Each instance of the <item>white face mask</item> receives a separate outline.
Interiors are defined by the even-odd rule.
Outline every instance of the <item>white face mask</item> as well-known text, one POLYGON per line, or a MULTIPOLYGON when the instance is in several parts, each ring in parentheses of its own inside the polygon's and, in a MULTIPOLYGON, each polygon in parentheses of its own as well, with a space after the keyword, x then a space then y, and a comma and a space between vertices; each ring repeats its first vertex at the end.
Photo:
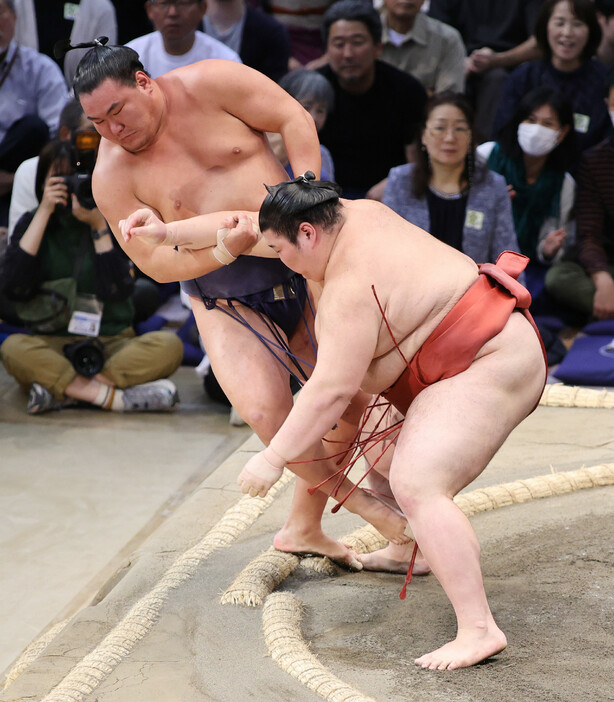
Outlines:
POLYGON ((518 143, 525 154, 532 156, 543 156, 550 153, 558 144, 559 131, 537 124, 519 123, 517 133, 518 143))

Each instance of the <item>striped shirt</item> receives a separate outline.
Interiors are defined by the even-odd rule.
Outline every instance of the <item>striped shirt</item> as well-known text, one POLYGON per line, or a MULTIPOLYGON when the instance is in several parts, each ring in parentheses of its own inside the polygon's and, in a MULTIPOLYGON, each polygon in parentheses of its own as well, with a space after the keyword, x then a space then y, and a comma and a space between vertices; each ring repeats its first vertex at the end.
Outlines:
POLYGON ((608 270, 608 266, 614 264, 614 134, 583 154, 578 173, 577 184, 576 209, 578 260, 589 274, 608 270))

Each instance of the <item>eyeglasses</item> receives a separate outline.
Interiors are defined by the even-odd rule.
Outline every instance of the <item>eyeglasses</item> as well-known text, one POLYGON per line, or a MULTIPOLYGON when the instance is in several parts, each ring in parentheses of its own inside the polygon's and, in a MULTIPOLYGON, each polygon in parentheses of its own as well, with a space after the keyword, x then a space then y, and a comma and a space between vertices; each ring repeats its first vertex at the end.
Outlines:
POLYGON ((185 8, 191 5, 196 4, 201 0, 148 0, 152 5, 166 11, 173 5, 180 8, 185 8))
POLYGON ((427 125, 427 129, 433 138, 444 138, 448 132, 451 132, 453 137, 458 138, 466 138, 471 132, 470 128, 466 126, 460 125, 455 126, 441 123, 431 126, 427 125))

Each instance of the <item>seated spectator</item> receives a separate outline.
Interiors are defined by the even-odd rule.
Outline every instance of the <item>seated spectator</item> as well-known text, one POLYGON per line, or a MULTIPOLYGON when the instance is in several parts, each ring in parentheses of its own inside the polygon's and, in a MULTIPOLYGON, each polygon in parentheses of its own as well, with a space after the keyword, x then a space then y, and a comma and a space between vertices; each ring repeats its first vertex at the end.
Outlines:
POLYGON ((60 69, 50 58, 27 47, 20 46, 14 39, 17 18, 14 0, 0 0, 0 104, 2 108, 0 112, 0 228, 7 226, 11 191, 15 171, 22 161, 37 154, 57 127, 61 110, 68 98, 68 90, 60 69))
MULTIPOLYGON (((73 98, 67 102, 61 113, 58 135, 59 139, 67 143, 72 151, 74 162, 79 164, 81 172, 91 173, 94 166, 100 136, 89 119, 84 114, 79 101, 73 98)), ((36 193, 36 176, 39 160, 39 155, 23 162, 15 173, 9 213, 9 238, 23 214, 37 208, 39 203, 36 193)), ((134 293, 133 300, 135 308, 134 324, 142 322, 155 313, 163 301, 163 295, 166 288, 144 275, 137 268, 134 284, 134 293)), ((8 314, 14 320, 13 305, 0 295, 0 316, 8 314)))
MULTIPOLYGON (((39 156, 35 156, 22 162, 15 173, 9 211, 9 238, 22 214, 37 208, 39 204, 35 187, 39 156)), ((61 112, 59 120, 58 138, 62 141, 72 143, 74 135, 78 132, 93 137, 94 149, 98 145, 100 138, 91 121, 84 115, 79 101, 73 98, 66 103, 61 112)))
POLYGON ((415 163, 398 166, 390 171, 382 201, 401 216, 444 242, 468 255, 477 262, 495 262, 500 253, 506 250, 518 251, 518 245, 513 226, 510 201, 505 182, 501 176, 490 171, 482 164, 476 164, 471 127, 473 115, 470 105, 464 96, 449 92, 433 96, 427 105, 426 119, 421 136, 421 146, 415 163))
POLYGON ((430 95, 447 90, 463 92, 465 84, 465 65, 466 53, 462 37, 456 29, 433 18, 421 11, 425 0, 383 0, 383 13, 382 60, 412 75, 420 81, 430 95))
POLYGON ((77 3, 62 3, 45 0, 18 0, 19 8, 15 39, 22 45, 35 49, 57 61, 70 88, 78 64, 86 50, 76 50, 59 59, 54 54, 54 46, 58 40, 69 39, 73 45, 89 41, 94 37, 102 35, 109 37, 110 43, 117 44, 117 22, 115 8, 110 0, 81 0, 77 3))
MULTIPOLYGON (((496 133, 516 110, 520 99, 535 87, 546 86, 558 91, 570 102, 574 113, 574 122, 579 152, 603 140, 612 127, 603 99, 603 87, 606 71, 605 67, 593 58, 601 38, 601 32, 592 0, 545 0, 536 24, 535 36, 544 56, 543 60, 531 61, 520 66, 511 73, 506 82, 495 121, 496 133)), ((575 163, 570 169, 573 174, 575 163)))
MULTIPOLYGON (((307 110, 314 120, 318 133, 322 129, 328 116, 334 107, 334 93, 330 82, 320 73, 306 69, 300 69, 288 73, 282 78, 279 84, 307 110)), ((275 153, 291 178, 294 176, 281 135, 275 134, 268 134, 269 140, 275 153)), ((334 165, 331 154, 325 146, 321 145, 321 178, 324 180, 335 181, 334 165)))
MULTIPOLYGON (((37 174, 37 189, 41 205, 20 219, 3 258, 0 276, 4 293, 13 300, 31 301, 47 282, 73 277, 77 284, 77 297, 70 321, 65 320, 45 334, 41 323, 34 334, 13 334, 6 339, 0 348, 0 355, 7 370, 28 393, 27 413, 36 414, 78 401, 113 411, 170 410, 178 400, 175 384, 165 378, 176 370, 182 360, 183 348, 177 335, 171 332, 153 332, 136 338, 132 329, 133 307, 131 298, 133 285, 132 265, 115 243, 102 215, 96 207, 89 209, 79 202, 73 193, 70 197, 64 177, 72 172, 70 153, 65 142, 51 141, 41 152, 37 174), (70 348, 75 349, 75 342, 88 342, 88 347, 69 360, 70 348)), ((18 313, 24 317, 24 308, 17 306, 18 313)))
MULTIPOLYGON (((474 51, 470 57, 473 64, 480 70, 484 70, 492 66, 504 66, 515 65, 521 61, 510 61, 515 55, 519 56, 522 49, 522 60, 525 61, 538 59, 543 57, 534 35, 518 49, 506 52, 497 53, 487 49, 474 51)), ((602 38, 596 53, 596 58, 608 68, 614 67, 614 0, 594 0, 596 15, 602 31, 602 38)))
POLYGON ((133 0, 126 2, 126 0, 112 0, 116 12, 118 31, 118 44, 123 45, 135 38, 149 32, 151 24, 147 15, 144 3, 133 0))
POLYGON ((554 262, 559 261, 575 240, 575 225, 572 216, 575 194, 575 181, 567 171, 575 158, 575 139, 572 107, 558 92, 547 87, 538 87, 526 95, 520 102, 514 115, 502 129, 497 142, 488 142, 478 147, 478 154, 487 161, 490 169, 504 176, 511 195, 514 226, 521 252, 532 260, 525 271, 526 283, 536 305, 543 290, 546 270, 554 262))
POLYGON ((539 53, 531 36, 543 0, 444 0, 430 0, 429 15, 457 29, 463 38, 468 56, 465 63, 467 78, 466 90, 475 111, 474 140, 477 145, 492 138, 493 122, 503 86, 510 69, 525 61, 537 58, 539 53))
POLYGON ((290 52, 290 41, 286 27, 266 13, 242 0, 208 0, 206 13, 203 22, 203 28, 205 33, 228 46, 239 55, 243 63, 277 81, 288 71, 290 52))
POLYGON ((583 154, 577 174, 577 190, 575 207, 577 247, 573 256, 552 266, 546 274, 545 285, 551 297, 579 316, 576 325, 581 326, 592 319, 614 319, 614 132, 609 137, 583 154))
POLYGON ((331 82, 335 96, 335 106, 321 131, 321 141, 330 150, 335 165, 336 179, 343 189, 344 197, 353 199, 367 196, 380 199, 384 186, 380 184, 393 166, 404 163, 413 158, 413 147, 418 127, 422 121, 426 95, 423 86, 412 76, 380 60, 382 27, 378 12, 363 0, 341 0, 330 7, 324 16, 323 29, 326 40, 329 64, 318 70, 331 82))
POLYGON ((156 78, 170 70, 210 58, 231 60, 241 62, 239 55, 221 42, 198 30, 206 10, 206 0, 147 0, 145 6, 149 17, 156 31, 136 38, 125 45, 138 52, 141 63, 145 65, 152 78, 156 78))

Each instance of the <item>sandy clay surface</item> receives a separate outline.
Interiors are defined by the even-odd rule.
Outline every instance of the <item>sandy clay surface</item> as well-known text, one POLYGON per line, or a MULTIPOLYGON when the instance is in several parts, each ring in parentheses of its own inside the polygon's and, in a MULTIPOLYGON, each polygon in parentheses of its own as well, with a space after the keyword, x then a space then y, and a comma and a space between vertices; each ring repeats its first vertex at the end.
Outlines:
MULTIPOLYGON (((544 510, 545 502, 513 507, 503 520, 516 520, 524 532, 498 538, 502 525, 500 516, 473 520, 482 543, 482 558, 487 592, 495 618, 508 637, 509 647, 497 656, 474 668, 447 672, 425 671, 414 666, 413 658, 437 647, 453 636, 455 624, 454 613, 434 576, 414 578, 404 602, 397 598, 403 577, 389 574, 363 573, 342 576, 335 581, 318 582, 314 588, 313 577, 296 575, 291 587, 307 605, 303 633, 311 643, 311 651, 335 674, 376 700, 508 702, 602 702, 614 699, 614 524, 613 513, 563 517, 571 498, 577 511, 591 512, 592 497, 555 498, 559 506, 549 505, 546 511, 559 511, 564 522, 529 526, 531 515, 544 510), (338 607, 326 607, 326 619, 320 617, 321 603, 330 597, 338 607), (370 588, 368 601, 363 589, 370 588)), ((614 495, 611 491, 605 497, 610 500, 614 495)))

